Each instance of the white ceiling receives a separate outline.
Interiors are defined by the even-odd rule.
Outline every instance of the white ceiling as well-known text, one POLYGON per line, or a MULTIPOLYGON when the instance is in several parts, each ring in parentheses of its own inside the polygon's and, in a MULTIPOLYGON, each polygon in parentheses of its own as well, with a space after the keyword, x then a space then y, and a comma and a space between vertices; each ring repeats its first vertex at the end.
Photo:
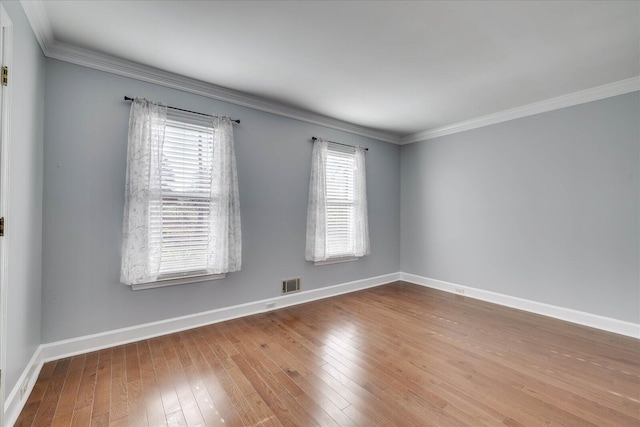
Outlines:
POLYGON ((513 2, 477 1, 410 2, 406 1, 93 1, 38 1, 39 16, 25 0, 21 1, 31 22, 38 21, 36 34, 50 45, 77 47, 159 69, 255 96, 276 104, 291 107, 385 133, 400 142, 421 133, 592 88, 633 78, 636 85, 640 74, 640 1, 595 1, 513 2))

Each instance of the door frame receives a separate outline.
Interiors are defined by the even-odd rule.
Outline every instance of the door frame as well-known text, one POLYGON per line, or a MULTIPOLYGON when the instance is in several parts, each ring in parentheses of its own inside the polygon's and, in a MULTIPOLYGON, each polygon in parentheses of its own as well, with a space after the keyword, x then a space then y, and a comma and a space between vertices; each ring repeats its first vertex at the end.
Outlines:
MULTIPOLYGON (((0 425, 4 425, 5 417, 5 385, 7 354, 6 348, 7 338, 7 318, 8 254, 8 233, 6 229, 8 222, 9 179, 10 131, 11 83, 7 86, 1 86, 0 113, 0 216, 5 218, 5 237, 0 237, 0 425)), ((13 41, 13 24, 4 6, 0 3, 0 59, 1 65, 11 69, 13 41)))

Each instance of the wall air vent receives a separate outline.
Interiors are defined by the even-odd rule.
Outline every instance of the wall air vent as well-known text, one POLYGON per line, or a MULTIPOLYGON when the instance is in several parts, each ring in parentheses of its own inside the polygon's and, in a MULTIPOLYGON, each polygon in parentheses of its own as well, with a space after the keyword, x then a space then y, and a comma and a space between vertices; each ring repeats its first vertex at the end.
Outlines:
POLYGON ((300 289, 300 277, 296 278, 286 279, 282 281, 282 295, 286 294, 299 291, 300 289))

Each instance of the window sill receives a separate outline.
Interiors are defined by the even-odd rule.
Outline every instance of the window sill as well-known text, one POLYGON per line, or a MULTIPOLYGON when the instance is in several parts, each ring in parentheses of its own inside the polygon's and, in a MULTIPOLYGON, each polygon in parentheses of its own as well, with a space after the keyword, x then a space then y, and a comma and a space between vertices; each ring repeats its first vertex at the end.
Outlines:
POLYGON ((223 279, 226 277, 226 273, 221 274, 211 275, 204 275, 185 277, 173 278, 161 279, 155 282, 143 283, 131 285, 131 290, 140 290, 164 287, 178 285, 201 282, 206 281, 223 279))
POLYGON ((360 258, 359 257, 353 256, 349 256, 347 257, 331 258, 324 261, 318 261, 314 262, 314 265, 317 266, 333 264, 349 262, 356 261, 360 258))

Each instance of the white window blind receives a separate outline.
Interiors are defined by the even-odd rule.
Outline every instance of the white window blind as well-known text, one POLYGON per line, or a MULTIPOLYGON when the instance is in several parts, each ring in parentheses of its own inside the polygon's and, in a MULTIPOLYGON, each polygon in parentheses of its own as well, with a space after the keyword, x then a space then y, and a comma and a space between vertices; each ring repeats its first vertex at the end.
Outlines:
POLYGON ((161 186, 162 190, 161 214, 154 225, 162 228, 162 245, 159 275, 163 278, 167 278, 201 274, 206 270, 209 235, 211 202, 212 163, 214 131, 211 126, 186 122, 168 116, 166 123, 165 137, 162 152, 161 186))
POLYGON ((329 143, 327 150, 326 165, 326 213, 327 253, 330 258, 354 256, 355 252, 355 228, 354 185, 355 157, 354 148, 329 143))

